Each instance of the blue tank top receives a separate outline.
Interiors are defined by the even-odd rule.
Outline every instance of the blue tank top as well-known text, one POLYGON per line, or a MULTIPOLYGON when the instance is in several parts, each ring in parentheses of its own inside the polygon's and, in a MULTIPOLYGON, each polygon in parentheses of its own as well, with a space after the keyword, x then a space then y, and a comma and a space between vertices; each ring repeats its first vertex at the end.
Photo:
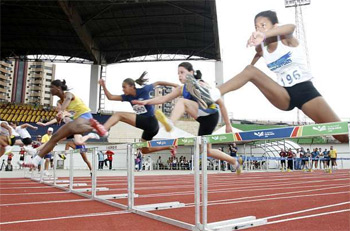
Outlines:
POLYGON ((151 117, 149 116, 154 116, 154 105, 140 105, 132 104, 131 101, 134 100, 145 100, 150 99, 150 93, 155 90, 152 84, 148 84, 150 85, 145 85, 144 87, 136 89, 136 96, 128 95, 124 95, 126 94, 121 95, 122 99, 122 101, 125 101, 130 102, 131 106, 132 106, 134 111, 137 115, 141 115, 151 117))

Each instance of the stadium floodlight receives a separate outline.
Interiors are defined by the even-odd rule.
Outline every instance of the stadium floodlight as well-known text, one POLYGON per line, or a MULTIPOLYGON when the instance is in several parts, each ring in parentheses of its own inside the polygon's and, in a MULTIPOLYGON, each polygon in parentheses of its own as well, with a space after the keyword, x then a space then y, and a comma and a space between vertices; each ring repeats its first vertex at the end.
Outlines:
POLYGON ((310 5, 311 0, 285 0, 285 5, 286 9, 288 7, 292 7, 306 5, 310 5))

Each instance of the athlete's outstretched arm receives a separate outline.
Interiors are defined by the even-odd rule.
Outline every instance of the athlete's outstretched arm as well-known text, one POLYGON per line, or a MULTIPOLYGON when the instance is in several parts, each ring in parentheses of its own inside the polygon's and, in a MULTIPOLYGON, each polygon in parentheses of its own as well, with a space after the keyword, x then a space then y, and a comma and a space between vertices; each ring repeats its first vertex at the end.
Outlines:
POLYGON ((258 31, 254 31, 250 37, 247 42, 247 46, 257 46, 261 44, 264 40, 271 37, 280 36, 286 36, 286 38, 291 39, 296 39, 292 36, 295 30, 296 26, 293 24, 285 24, 287 25, 277 26, 265 32, 258 31))
POLYGON ((36 124, 40 126, 47 126, 57 123, 57 119, 53 119, 45 123, 41 122, 37 122, 36 124))
POLYGON ((163 96, 157 97, 150 99, 141 101, 139 100, 133 100, 132 103, 135 104, 146 105, 150 105, 161 104, 169 101, 176 98, 181 95, 181 88, 180 86, 175 89, 175 90, 168 94, 163 96))
POLYGON ((122 96, 120 95, 112 95, 108 90, 105 84, 105 82, 102 78, 101 80, 100 78, 99 83, 102 87, 105 93, 105 94, 109 100, 120 101, 122 101, 122 96))
POLYGON ((28 127, 32 129, 36 130, 39 128, 34 126, 31 125, 31 124, 25 123, 27 124, 23 124, 19 127, 24 128, 28 128, 28 127))
POLYGON ((152 84, 154 87, 159 86, 167 86, 178 87, 179 85, 174 83, 163 81, 158 81, 152 84))

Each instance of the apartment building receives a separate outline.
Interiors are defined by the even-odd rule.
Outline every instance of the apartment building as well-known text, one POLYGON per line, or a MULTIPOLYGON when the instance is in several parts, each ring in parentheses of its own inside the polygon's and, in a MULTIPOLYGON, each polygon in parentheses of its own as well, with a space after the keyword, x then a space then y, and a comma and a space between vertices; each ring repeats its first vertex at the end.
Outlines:
POLYGON ((0 61, 1 66, 0 69, 0 101, 5 102, 9 102, 31 104, 48 106, 52 105, 52 98, 49 87, 55 76, 55 64, 43 62, 34 62, 15 59, 15 60, 0 61))
POLYGON ((53 99, 50 93, 50 83, 54 80, 55 74, 55 64, 43 62, 27 62, 27 68, 26 66, 27 75, 26 80, 25 99, 24 103, 29 104, 37 104, 47 106, 53 105, 52 104, 53 99))
MULTIPOLYGON (((178 99, 175 99, 170 102, 166 102, 163 104, 161 104, 155 105, 155 110, 160 109, 165 115, 170 116, 172 110, 177 100, 178 99)), ((173 87, 163 86, 159 86, 155 88, 154 95, 156 97, 165 95, 171 93, 173 89, 173 87)))
POLYGON ((11 102, 12 98, 12 92, 14 68, 14 62, 9 60, 5 61, 0 60, 0 102, 11 102))

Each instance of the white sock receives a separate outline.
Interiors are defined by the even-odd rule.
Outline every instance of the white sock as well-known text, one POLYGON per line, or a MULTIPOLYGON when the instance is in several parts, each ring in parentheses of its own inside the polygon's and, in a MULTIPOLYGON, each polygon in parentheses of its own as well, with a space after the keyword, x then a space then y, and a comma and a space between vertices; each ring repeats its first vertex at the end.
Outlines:
POLYGON ((42 159, 42 158, 38 155, 36 156, 32 159, 32 163, 36 166, 38 166, 42 159))

